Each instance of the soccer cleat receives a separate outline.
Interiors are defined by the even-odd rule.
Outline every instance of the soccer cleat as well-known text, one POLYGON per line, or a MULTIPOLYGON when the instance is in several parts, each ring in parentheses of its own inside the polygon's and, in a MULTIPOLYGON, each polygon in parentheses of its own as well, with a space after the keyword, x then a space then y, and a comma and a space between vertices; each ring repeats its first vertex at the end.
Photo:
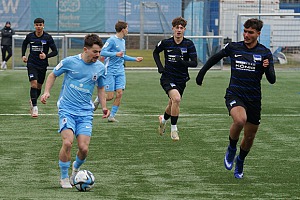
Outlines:
POLYGON ((95 112, 98 108, 100 103, 98 98, 97 96, 93 103, 94 105, 94 110, 95 112))
POLYGON ((68 176, 67 178, 61 179, 60 178, 60 182, 61 188, 68 189, 68 188, 72 188, 72 184, 71 186, 68 176))
POLYGON ((231 170, 233 166, 234 159, 236 154, 237 149, 236 148, 234 149, 229 146, 228 146, 224 159, 224 165, 227 170, 231 170))
POLYGON ((74 183, 74 179, 76 175, 80 169, 79 168, 75 168, 74 165, 76 161, 74 161, 72 165, 72 174, 70 178, 70 183, 73 187, 74 183))
POLYGON ((37 106, 33 106, 31 110, 31 114, 32 118, 37 118, 38 116, 38 107, 37 106))
POLYGON ((234 174, 235 178, 240 179, 244 178, 243 177, 243 170, 244 160, 241 160, 238 155, 236 158, 236 164, 234 174))
POLYGON ((109 116, 108 118, 108 122, 120 122, 117 120, 113 117, 109 116))
POLYGON ((178 131, 177 130, 175 131, 171 131, 171 139, 174 141, 179 141, 178 131))
POLYGON ((6 61, 3 61, 1 65, 1 69, 7 69, 6 61))
POLYGON ((159 118, 159 125, 158 130, 160 135, 162 136, 165 132, 167 121, 164 123, 162 123, 163 115, 160 115, 159 118))

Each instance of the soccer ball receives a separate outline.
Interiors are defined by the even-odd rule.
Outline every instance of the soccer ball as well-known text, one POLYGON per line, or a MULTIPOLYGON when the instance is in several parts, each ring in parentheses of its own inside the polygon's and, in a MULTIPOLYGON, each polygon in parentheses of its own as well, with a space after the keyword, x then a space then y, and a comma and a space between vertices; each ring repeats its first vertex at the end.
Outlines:
POLYGON ((93 174, 90 171, 86 170, 80 170, 76 175, 74 178, 73 183, 74 181, 74 185, 78 191, 82 191, 83 192, 91 190, 94 186, 95 182, 95 178, 93 174))

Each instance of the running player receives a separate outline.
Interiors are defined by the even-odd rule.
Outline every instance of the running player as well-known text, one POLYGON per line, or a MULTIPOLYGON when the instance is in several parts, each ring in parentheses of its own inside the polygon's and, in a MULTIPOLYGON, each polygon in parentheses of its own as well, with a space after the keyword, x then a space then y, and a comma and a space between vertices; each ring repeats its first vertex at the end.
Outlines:
POLYGON ((275 72, 273 62, 273 57, 271 51, 263 45, 259 43, 257 39, 260 35, 263 24, 261 20, 252 18, 247 20, 244 24, 244 41, 229 43, 219 52, 211 57, 202 68, 199 72, 196 81, 198 85, 202 85, 203 78, 207 71, 224 57, 230 57, 231 61, 231 76, 229 85, 226 91, 225 100, 228 111, 232 118, 233 122, 230 127, 229 144, 224 159, 224 165, 227 170, 231 170, 235 159, 236 163, 234 173, 235 178, 239 179, 243 178, 243 171, 244 161, 252 146, 260 123, 261 115, 261 80, 264 73, 268 81, 273 85, 276 81, 275 72), (244 136, 241 142, 239 155, 235 158, 237 148, 237 143, 242 129, 244 129, 244 136))
POLYGON ((38 113, 37 100, 41 93, 42 86, 44 82, 48 65, 48 58, 55 57, 58 53, 57 48, 51 35, 44 31, 44 20, 41 18, 35 18, 34 23, 35 31, 28 34, 23 42, 22 47, 22 58, 23 62, 27 63, 27 68, 28 76, 30 83, 30 110, 32 118, 38 118, 38 113), (30 53, 27 59, 25 55, 28 43, 30 46, 30 53), (52 51, 49 54, 49 49, 52 51))

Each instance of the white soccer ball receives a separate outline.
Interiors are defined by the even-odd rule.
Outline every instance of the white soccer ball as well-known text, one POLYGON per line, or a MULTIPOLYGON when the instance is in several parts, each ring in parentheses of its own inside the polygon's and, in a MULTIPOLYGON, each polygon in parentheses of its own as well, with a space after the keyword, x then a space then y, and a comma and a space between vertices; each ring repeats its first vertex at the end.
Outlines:
POLYGON ((74 178, 73 183, 74 181, 74 185, 78 191, 82 191, 83 192, 91 190, 94 186, 95 182, 95 178, 93 174, 90 171, 86 170, 80 170, 76 175, 74 178))

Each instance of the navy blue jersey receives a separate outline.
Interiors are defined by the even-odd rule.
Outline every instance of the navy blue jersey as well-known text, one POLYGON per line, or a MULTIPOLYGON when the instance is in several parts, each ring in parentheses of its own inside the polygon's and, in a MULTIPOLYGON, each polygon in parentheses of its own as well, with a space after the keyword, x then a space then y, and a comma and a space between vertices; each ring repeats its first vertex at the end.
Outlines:
POLYGON ((229 56, 231 60, 231 76, 229 85, 226 91, 226 95, 233 95, 238 96, 247 100, 261 100, 261 80, 265 70, 263 66, 263 60, 268 59, 270 64, 273 69, 273 57, 271 51, 263 45, 259 43, 252 49, 248 49, 244 44, 244 42, 238 42, 234 43, 230 43, 222 50, 226 56, 229 56))
POLYGON ((162 74, 162 78, 167 78, 172 81, 179 83, 182 82, 186 82, 190 79, 188 71, 188 67, 197 67, 197 53, 194 44, 191 40, 184 38, 180 44, 176 44, 173 37, 162 40, 157 44, 155 49, 153 52, 153 56, 156 63, 158 67, 162 67, 162 65, 159 56, 160 52, 164 51, 164 56, 165 62, 164 71, 162 74))
POLYGON ((48 58, 58 55, 57 48, 51 35, 46 32, 43 32, 43 34, 41 37, 37 37, 35 33, 36 32, 33 32, 28 34, 23 42, 22 47, 22 56, 25 56, 27 45, 30 44, 30 53, 28 57, 27 65, 41 67, 46 67, 49 65, 48 62, 48 58), (40 60, 39 55, 43 51, 46 55, 46 59, 41 59, 40 60), (49 49, 51 49, 52 53, 49 53, 49 49))
POLYGON ((218 62, 221 58, 226 57, 230 57, 231 63, 231 76, 229 85, 226 91, 226 96, 231 96, 231 95, 240 97, 242 99, 249 101, 261 101, 261 80, 264 73, 266 74, 267 79, 271 84, 275 83, 276 79, 274 67, 273 58, 271 51, 262 44, 258 43, 254 48, 250 49, 246 47, 243 41, 240 42, 233 42, 228 44, 219 52, 210 58, 200 71, 197 78, 197 83, 201 85, 204 76, 208 69, 218 62), (269 67, 263 67, 263 60, 269 59, 269 67))

